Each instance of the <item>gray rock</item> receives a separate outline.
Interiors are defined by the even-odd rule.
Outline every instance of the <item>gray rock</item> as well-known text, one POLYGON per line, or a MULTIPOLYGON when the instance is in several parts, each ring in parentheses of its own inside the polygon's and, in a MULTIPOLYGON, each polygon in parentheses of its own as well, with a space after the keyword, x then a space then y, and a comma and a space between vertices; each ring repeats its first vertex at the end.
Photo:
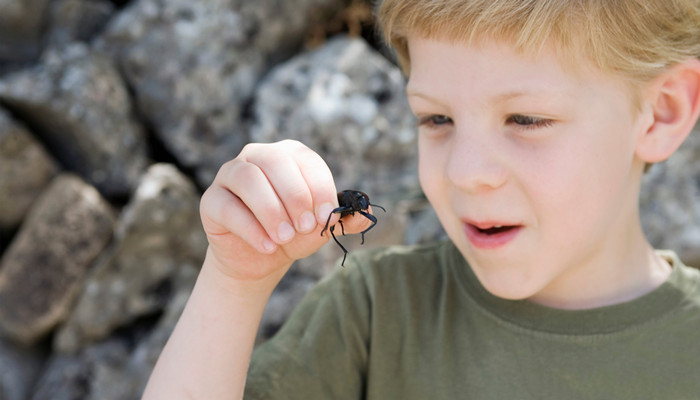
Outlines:
POLYGON ((7 76, 0 83, 0 100, 22 117, 47 144, 47 149, 66 166, 94 185, 106 196, 125 196, 136 184, 147 163, 145 132, 133 116, 130 96, 110 58, 92 53, 84 44, 74 44, 59 52, 48 52, 39 66, 7 76))
POLYGON ((390 63, 361 39, 336 38, 317 50, 303 54, 275 68, 261 84, 255 99, 254 112, 257 122, 251 129, 251 140, 257 142, 271 142, 287 138, 298 139, 320 153, 333 171, 339 189, 363 187, 378 204, 386 192, 395 192, 397 185, 405 192, 413 192, 418 190, 415 166, 416 147, 415 122, 408 107, 404 92, 404 80, 399 69, 390 63))
POLYGON ((35 59, 40 54, 42 31, 45 13, 50 0, 1 0, 0 5, 0 64, 7 62, 21 62, 35 59))
POLYGON ((48 24, 49 28, 45 36, 46 46, 61 47, 76 41, 88 41, 96 33, 105 26, 107 22, 115 10, 113 3, 107 0, 56 0, 51 2, 49 9, 48 24))
POLYGON ((106 398, 120 400, 140 399, 149 377, 162 350, 170 336, 185 306, 196 280, 198 269, 184 267, 178 270, 173 279, 173 295, 167 305, 162 316, 153 330, 139 341, 126 362, 122 367, 114 371, 114 376, 109 379, 105 379, 96 384, 91 399, 98 400, 106 398), (119 393, 114 393, 115 389, 114 382, 126 382, 126 388, 119 393))
MULTIPOLYGON (((49 362, 35 389, 32 400, 59 400, 92 399, 90 395, 96 382, 101 380, 113 370, 118 369, 123 365, 128 357, 129 351, 128 343, 124 340, 114 339, 88 349, 79 355, 54 355, 49 362)), ((125 386, 128 382, 113 381, 112 387, 117 388, 125 386)), ((102 399, 113 399, 107 396, 102 399)))
POLYGON ((140 111, 148 120, 163 143, 182 165, 196 170, 199 183, 204 187, 209 185, 220 165, 239 152, 247 141, 245 112, 258 80, 272 62, 288 56, 299 47, 310 23, 339 8, 344 0, 247 1, 243 0, 140 0, 134 2, 110 23, 102 39, 96 42, 96 47, 112 54, 117 58, 135 93, 140 111))
MULTIPOLYGON (((416 148, 415 125, 404 94, 404 80, 400 71, 361 39, 336 38, 317 50, 300 55, 273 69, 260 85, 254 103, 253 111, 257 122, 251 129, 251 140, 258 142, 272 142, 289 138, 299 140, 318 152, 325 160, 333 173, 337 189, 360 189, 370 195, 371 201, 386 208, 387 213, 375 209, 379 222, 366 236, 366 247, 401 243, 407 220, 407 213, 420 192, 416 170, 416 148)), ((337 266, 333 261, 343 254, 332 241, 321 251, 297 264, 304 274, 320 277, 337 266)), ((358 247, 360 238, 344 237, 339 239, 350 250, 358 247)))
POLYGON ((41 338, 66 317, 81 288, 89 267, 111 237, 113 232, 114 216, 110 206, 102 199, 97 191, 74 175, 64 174, 56 177, 31 210, 27 219, 0 261, 0 332, 17 342, 31 344, 41 338))
POLYGON ((113 248, 102 257, 87 281, 84 290, 71 315, 55 337, 55 346, 59 351, 72 352, 108 335, 116 328, 127 325, 138 318, 162 312, 174 293, 174 279, 181 268, 199 268, 204 258, 207 242, 199 218, 199 194, 192 183, 172 165, 156 164, 149 169, 142 179, 133 197, 122 213, 116 232, 113 248))
POLYGON ((115 335, 87 347, 74 354, 55 354, 38 383, 33 400, 71 400, 75 399, 96 400, 136 400, 140 399, 152 370, 184 307, 194 285, 198 270, 190 267, 182 267, 173 276, 173 294, 164 312, 151 331, 132 327, 130 335, 115 335))
POLYGON ((18 227, 20 223, 36 199, 48 184, 57 171, 58 167, 51 157, 47 154, 42 145, 20 124, 12 120, 8 114, 0 109, 0 178, 0 230, 10 230, 18 227))
POLYGON ((640 201, 640 212, 645 233, 654 247, 674 250, 685 263, 700 268, 700 123, 678 151, 666 161, 652 166, 643 179, 640 201))
POLYGON ((0 399, 7 400, 23 400, 29 398, 29 395, 38 376, 44 360, 44 356, 40 351, 30 348, 24 348, 7 341, 0 339, 0 399))

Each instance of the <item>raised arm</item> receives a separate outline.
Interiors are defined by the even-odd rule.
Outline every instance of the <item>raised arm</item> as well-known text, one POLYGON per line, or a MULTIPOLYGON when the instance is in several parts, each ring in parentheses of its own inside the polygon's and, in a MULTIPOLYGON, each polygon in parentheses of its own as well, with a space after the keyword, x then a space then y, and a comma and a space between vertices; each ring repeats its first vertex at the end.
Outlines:
MULTIPOLYGON (((320 234, 331 211, 337 206, 336 188, 330 171, 321 157, 299 142, 284 141, 272 144, 253 144, 246 146, 238 157, 221 167, 210 188, 203 195, 200 208, 202 222, 209 241, 207 255, 191 297, 149 380, 143 400, 165 399, 241 399, 250 357, 264 307, 274 288, 294 261, 314 253, 329 239, 320 234)), ((344 223, 346 232, 360 232, 367 224, 366 219, 357 218, 344 223)), ((334 214, 332 223, 338 220, 334 214)))

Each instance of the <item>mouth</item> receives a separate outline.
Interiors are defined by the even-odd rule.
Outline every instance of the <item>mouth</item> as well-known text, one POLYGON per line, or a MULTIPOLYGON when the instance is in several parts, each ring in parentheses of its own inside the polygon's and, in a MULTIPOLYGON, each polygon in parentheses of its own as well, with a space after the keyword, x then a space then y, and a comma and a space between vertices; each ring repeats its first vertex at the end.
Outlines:
POLYGON ((482 223, 464 222, 464 229, 468 239, 475 247, 483 249, 495 249, 504 246, 515 238, 522 229, 523 225, 512 225, 497 223, 482 223))

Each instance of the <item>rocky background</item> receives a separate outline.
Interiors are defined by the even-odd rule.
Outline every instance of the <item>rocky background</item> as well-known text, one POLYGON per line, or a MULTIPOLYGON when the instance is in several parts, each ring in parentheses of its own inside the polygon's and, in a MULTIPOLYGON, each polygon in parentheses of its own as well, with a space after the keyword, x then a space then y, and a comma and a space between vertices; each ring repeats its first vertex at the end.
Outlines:
MULTIPOLYGON (((403 93, 403 77, 376 39, 369 0, 0 0, 0 400, 51 399, 138 399, 158 355, 186 301, 207 246, 198 217, 198 199, 223 162, 235 156, 246 143, 296 138, 322 154, 333 172, 339 189, 362 189, 387 210, 364 246, 431 241, 444 235, 417 184, 414 127, 403 93)), ((678 154, 648 172, 642 199, 645 229, 656 246, 676 250, 686 262, 700 266, 700 134, 694 133, 678 154)), ((279 285, 267 307, 258 341, 263 341, 278 329, 301 296, 320 278, 336 268, 342 252, 331 242, 315 255, 297 263, 279 285)), ((359 247, 357 237, 341 238, 352 249, 359 247)))

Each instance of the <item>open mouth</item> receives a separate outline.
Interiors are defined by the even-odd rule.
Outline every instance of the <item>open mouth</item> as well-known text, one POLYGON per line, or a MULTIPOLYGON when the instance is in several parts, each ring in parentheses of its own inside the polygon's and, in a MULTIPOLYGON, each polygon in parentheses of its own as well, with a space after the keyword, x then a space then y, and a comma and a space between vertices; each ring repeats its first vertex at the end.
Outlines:
POLYGON ((481 224, 478 226, 471 223, 465 223, 465 232, 468 239, 475 247, 485 249, 495 249, 506 244, 516 237, 523 227, 520 225, 487 225, 481 224))
POLYGON ((475 226, 475 227, 480 233, 488 235, 493 235, 509 231, 510 230, 517 228, 517 226, 512 225, 514 226, 495 226, 491 228, 483 229, 481 229, 475 226))

